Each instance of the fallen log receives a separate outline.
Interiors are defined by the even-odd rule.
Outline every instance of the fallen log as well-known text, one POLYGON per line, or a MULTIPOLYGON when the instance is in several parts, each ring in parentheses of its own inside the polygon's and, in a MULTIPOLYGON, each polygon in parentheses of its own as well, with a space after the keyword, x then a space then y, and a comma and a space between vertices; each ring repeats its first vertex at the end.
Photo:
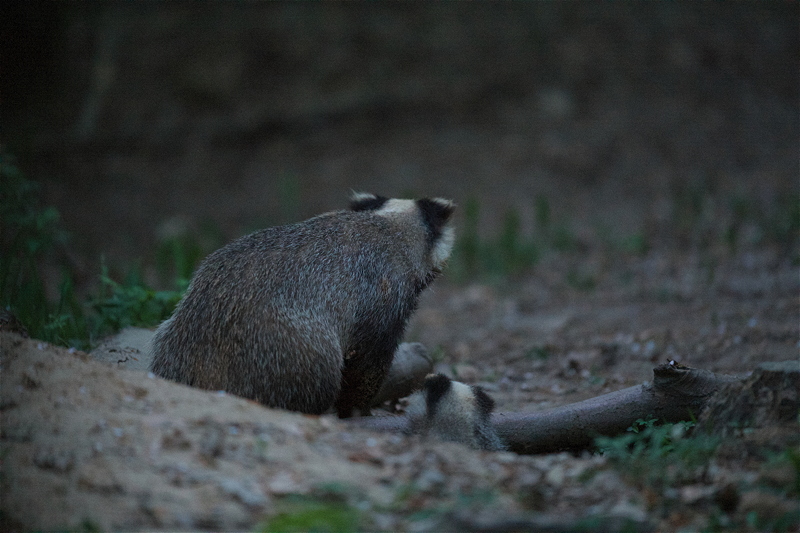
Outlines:
MULTIPOLYGON (((508 444, 510 450, 523 454, 536 454, 585 449, 591 446, 594 438, 601 435, 610 436, 622 433, 637 420, 652 416, 666 422, 674 422, 691 419, 698 416, 708 401, 721 386, 744 378, 717 374, 709 371, 688 367, 672 362, 655 367, 653 381, 571 404, 537 412, 521 413, 497 413, 492 416, 492 422, 501 438, 508 444)), ((384 416, 380 417, 367 417, 353 420, 358 426, 384 431, 409 432, 409 420, 403 416, 384 416)))
POLYGON ((409 395, 422 386, 426 375, 433 371, 433 363, 424 345, 420 343, 401 343, 396 350, 389 372, 379 391, 373 399, 372 406, 376 407, 388 400, 395 400, 409 395))
POLYGON ((706 403, 721 386, 740 379, 732 376, 720 375, 704 370, 691 368, 670 362, 654 368, 654 381, 571 404, 535 413, 498 413, 492 419, 499 434, 514 452, 526 454, 548 453, 556 451, 584 449, 590 446, 598 435, 611 436, 625 432, 636 420, 652 416, 664 422, 675 422, 692 419, 700 414, 706 403))

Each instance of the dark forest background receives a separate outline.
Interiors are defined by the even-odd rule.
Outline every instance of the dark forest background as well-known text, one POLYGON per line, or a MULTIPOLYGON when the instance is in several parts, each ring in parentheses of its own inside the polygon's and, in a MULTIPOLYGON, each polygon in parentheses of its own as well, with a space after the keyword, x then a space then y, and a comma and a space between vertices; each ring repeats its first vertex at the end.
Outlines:
MULTIPOLYGON (((164 240, 188 233, 210 248, 257 227, 300 219, 344 205, 351 188, 396 196, 436 195, 453 198, 461 207, 458 220, 488 239, 516 224, 520 236, 535 236, 545 221, 557 219, 578 247, 589 248, 604 240, 639 238, 645 246, 695 247, 741 225, 736 216, 775 218, 798 194, 798 58, 798 2, 711 2, 293 3, 7 2, 2 8, 2 118, 0 139, 27 178, 41 183, 43 203, 57 208, 69 233, 73 266, 91 280, 101 253, 112 267, 140 260, 147 272, 164 240), (698 237, 690 227, 720 222, 721 227, 698 237)), ((764 238, 744 230, 739 244, 764 238)))

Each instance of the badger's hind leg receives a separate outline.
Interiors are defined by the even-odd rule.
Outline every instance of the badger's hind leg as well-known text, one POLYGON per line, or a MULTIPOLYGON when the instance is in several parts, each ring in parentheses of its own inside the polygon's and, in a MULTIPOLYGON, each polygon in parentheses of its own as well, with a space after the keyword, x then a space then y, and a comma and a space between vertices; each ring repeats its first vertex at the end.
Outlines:
POLYGON ((370 415, 371 400, 375 397, 387 375, 392 362, 394 352, 391 350, 386 353, 378 354, 370 353, 365 355, 359 354, 353 354, 350 358, 346 358, 342 374, 340 394, 335 404, 339 418, 350 418, 357 409, 362 416, 370 415))
POLYGON ((163 322, 158 328, 154 335, 152 354, 152 358, 149 365, 149 370, 159 377, 179 382, 186 383, 186 379, 180 372, 180 363, 179 359, 170 343, 170 338, 172 334, 172 326, 174 319, 171 317, 163 322))
POLYGON ((253 365, 247 372, 252 398, 266 405, 311 414, 322 414, 331 408, 339 395, 343 363, 340 345, 333 336, 322 336, 316 327, 314 332, 294 331, 268 336, 254 348, 255 352, 248 356, 253 365))
POLYGON ((228 383, 225 379, 225 361, 218 355, 220 351, 208 338, 203 336, 204 332, 199 328, 195 328, 191 320, 186 320, 181 316, 173 316, 162 323, 154 334, 152 349, 152 358, 148 369, 159 377, 198 388, 212 390, 228 389, 228 383), (187 330, 189 334, 181 335, 181 332, 187 330), (175 322, 184 319, 179 323, 175 322))

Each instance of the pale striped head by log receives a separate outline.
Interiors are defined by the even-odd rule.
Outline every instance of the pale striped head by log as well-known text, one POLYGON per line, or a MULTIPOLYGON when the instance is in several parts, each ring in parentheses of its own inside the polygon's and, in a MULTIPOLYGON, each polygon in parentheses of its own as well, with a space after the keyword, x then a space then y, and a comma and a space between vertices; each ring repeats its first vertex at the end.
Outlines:
POLYGON ((477 449, 496 450, 506 449, 505 445, 496 433, 491 421, 491 414, 494 408, 494 401, 481 387, 454 381, 441 374, 428 375, 421 390, 410 397, 406 413, 409 419, 411 432, 427 436, 433 436, 443 440, 462 443, 477 449))
POLYGON ((400 199, 393 199, 369 193, 355 192, 351 198, 350 209, 357 212, 368 211, 380 216, 391 217, 406 217, 410 219, 417 219, 425 228, 430 266, 435 272, 440 272, 450 255, 454 244, 455 234, 450 218, 455 208, 453 201, 441 198, 426 198, 414 200, 400 199))

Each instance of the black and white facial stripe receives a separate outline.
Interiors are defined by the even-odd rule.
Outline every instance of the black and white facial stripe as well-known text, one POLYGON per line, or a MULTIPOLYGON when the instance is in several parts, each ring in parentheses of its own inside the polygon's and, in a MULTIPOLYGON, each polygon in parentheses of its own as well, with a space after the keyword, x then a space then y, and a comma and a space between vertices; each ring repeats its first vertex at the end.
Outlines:
POLYGON ((410 420, 412 432, 428 436, 432 435, 443 440, 463 443, 477 449, 496 450, 506 449, 491 423, 491 413, 494 407, 494 401, 482 388, 454 381, 441 374, 427 376, 422 390, 411 396, 406 413, 410 420))
POLYGON ((428 232, 428 244, 431 246, 442 238, 444 229, 446 224, 453 212, 454 206, 450 201, 439 199, 426 199, 416 200, 416 203, 428 232))
POLYGON ((427 235, 426 239, 430 252, 431 262, 434 268, 438 270, 442 268, 450 254, 454 243, 454 230, 449 221, 456 206, 449 200, 438 198, 427 198, 415 200, 391 199, 382 196, 369 193, 354 193, 351 199, 350 209, 357 212, 370 211, 382 216, 390 216, 394 214, 418 215, 426 230, 427 235))

